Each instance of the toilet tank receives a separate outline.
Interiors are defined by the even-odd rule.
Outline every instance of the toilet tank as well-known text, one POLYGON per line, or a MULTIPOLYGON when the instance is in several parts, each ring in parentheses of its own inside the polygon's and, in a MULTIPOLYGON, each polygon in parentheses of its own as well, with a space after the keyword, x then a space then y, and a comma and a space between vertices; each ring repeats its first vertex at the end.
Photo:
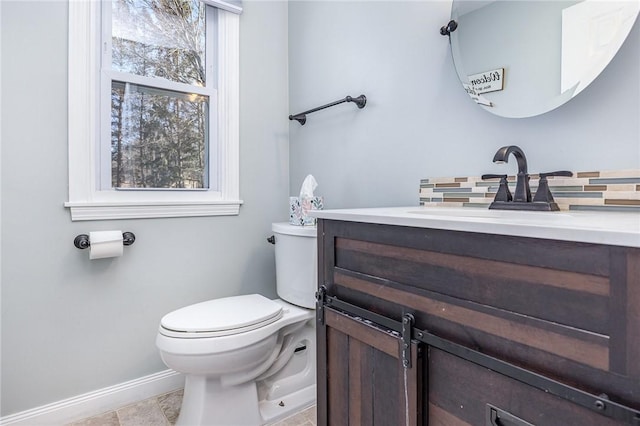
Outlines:
POLYGON ((276 280, 278 297, 292 304, 311 309, 315 308, 315 293, 317 289, 317 230, 315 226, 297 226, 286 223, 273 223, 272 228, 274 234, 275 242, 276 280))

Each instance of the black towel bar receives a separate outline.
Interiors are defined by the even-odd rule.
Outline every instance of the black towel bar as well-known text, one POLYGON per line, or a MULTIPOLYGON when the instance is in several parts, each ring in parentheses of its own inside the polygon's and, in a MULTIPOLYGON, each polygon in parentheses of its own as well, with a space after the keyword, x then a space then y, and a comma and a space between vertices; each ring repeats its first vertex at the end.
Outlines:
POLYGON ((331 107, 345 102, 354 102, 360 110, 366 105, 366 97, 363 93, 361 96, 355 97, 347 96, 343 99, 318 107, 310 110, 289 116, 289 120, 296 120, 303 126, 306 122, 306 114, 312 113, 317 111, 331 107))

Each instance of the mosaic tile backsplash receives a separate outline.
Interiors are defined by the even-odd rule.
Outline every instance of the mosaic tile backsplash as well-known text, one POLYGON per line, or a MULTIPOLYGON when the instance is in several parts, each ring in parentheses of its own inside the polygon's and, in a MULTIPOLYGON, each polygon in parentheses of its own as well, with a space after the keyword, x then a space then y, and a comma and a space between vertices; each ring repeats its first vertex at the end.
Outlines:
MULTIPOLYGON (((584 210, 640 212, 640 169, 630 169, 628 170, 580 172, 574 172, 574 177, 548 177, 548 183, 555 200, 561 210, 584 210)), ((452 177, 450 178, 429 178, 420 180, 420 204, 427 206, 469 207, 488 208, 494 198, 499 185, 499 179, 487 180, 483 181, 480 177, 452 177)), ((539 177, 537 174, 530 174, 530 183, 532 198, 537 189, 539 177)), ((512 193, 515 191, 516 175, 508 176, 509 188, 512 193)))

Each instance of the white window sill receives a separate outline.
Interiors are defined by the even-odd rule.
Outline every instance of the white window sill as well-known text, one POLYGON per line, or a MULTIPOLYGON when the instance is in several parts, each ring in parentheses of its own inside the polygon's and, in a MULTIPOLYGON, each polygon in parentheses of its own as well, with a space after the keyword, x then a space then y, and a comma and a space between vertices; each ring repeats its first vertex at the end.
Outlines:
POLYGON ((174 202, 67 202, 64 206, 70 209, 72 221, 108 220, 123 219, 156 218, 210 216, 238 215, 242 200, 226 200, 224 201, 204 201, 200 202, 194 201, 174 202))

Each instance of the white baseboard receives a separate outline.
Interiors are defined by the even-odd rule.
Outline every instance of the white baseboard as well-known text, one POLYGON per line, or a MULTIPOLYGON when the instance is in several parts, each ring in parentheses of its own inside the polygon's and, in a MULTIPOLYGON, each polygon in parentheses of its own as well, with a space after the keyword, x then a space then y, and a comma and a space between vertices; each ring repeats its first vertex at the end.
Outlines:
POLYGON ((84 394, 0 418, 0 425, 25 426, 45 426, 62 425, 85 418, 111 411, 133 403, 182 388, 184 384, 184 375, 171 370, 164 371, 84 394))

